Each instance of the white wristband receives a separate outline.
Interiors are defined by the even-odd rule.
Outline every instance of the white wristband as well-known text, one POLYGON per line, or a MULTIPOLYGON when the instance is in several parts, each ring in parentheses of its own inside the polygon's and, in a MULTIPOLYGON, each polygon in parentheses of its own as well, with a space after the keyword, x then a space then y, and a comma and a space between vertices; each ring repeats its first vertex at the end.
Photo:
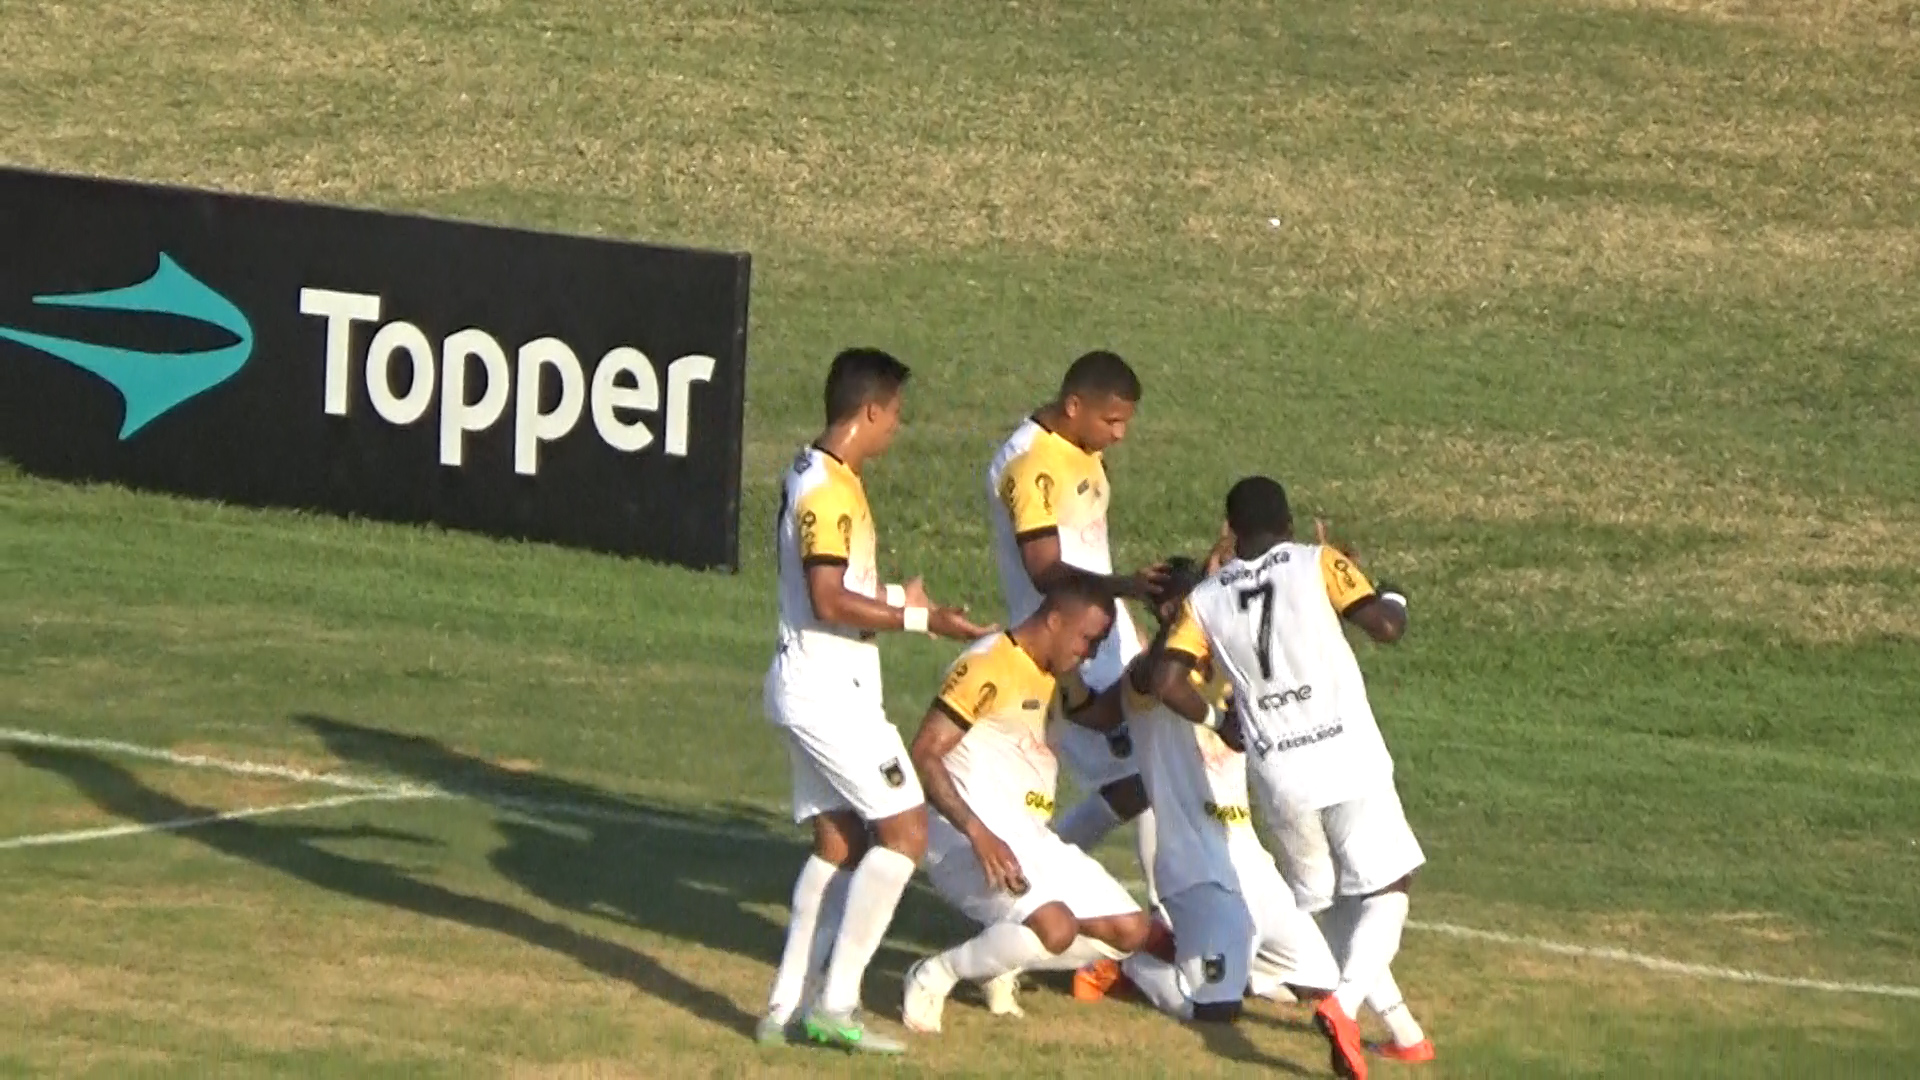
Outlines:
POLYGON ((905 607, 903 611, 903 629, 908 632, 927 633, 929 612, 926 607, 905 607))
POLYGON ((1407 599, 1404 595, 1394 592, 1384 592, 1380 594, 1381 599, 1396 603, 1404 609, 1408 608, 1408 603, 1407 599))
POLYGON ((884 588, 884 600, 887 605, 896 608, 906 607, 906 592, 903 586, 896 584, 886 584, 884 588))

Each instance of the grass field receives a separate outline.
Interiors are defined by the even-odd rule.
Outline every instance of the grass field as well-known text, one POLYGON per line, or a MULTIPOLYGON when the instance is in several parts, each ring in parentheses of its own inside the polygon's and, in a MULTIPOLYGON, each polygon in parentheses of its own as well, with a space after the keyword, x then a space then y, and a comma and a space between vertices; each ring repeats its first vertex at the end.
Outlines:
MULTIPOLYGON (((1415 890, 1414 919, 1786 976, 1915 987, 1920 977, 1920 108, 1920 8, 1910 0, 1425 0, 914 4, 543 0, 0 0, 0 160, 753 252, 743 573, 707 576, 535 546, 0 477, 0 726, 415 785, 395 796, 170 831, 25 847, 16 838, 354 796, 355 790, 68 745, 0 745, 0 1072, 27 1075, 1028 1075, 1322 1073, 1325 1057, 1297 1011, 1264 1007, 1234 1035, 1203 1038, 1130 1003, 1083 1006, 1042 987, 1015 1028, 966 1003, 902 1065, 751 1044, 804 841, 785 816, 785 760, 757 708, 771 637, 770 522, 779 467, 814 430, 823 362, 841 344, 884 344, 916 366, 908 431, 870 479, 888 570, 986 610, 996 606, 979 476, 996 443, 1085 348, 1119 349, 1148 382, 1140 422, 1111 459, 1121 561, 1203 547, 1232 477, 1269 470, 1415 596, 1409 641, 1361 656, 1429 862, 1415 890)), ((1410 931, 1396 973, 1440 1049, 1431 1076, 1897 1076, 1920 1055, 1920 999, 1742 984, 1425 930, 1410 931)), ((867 1003, 890 1021, 905 964, 964 931, 929 894, 912 894, 868 981, 867 1003)), ((947 651, 889 642, 888 695, 897 720, 918 716, 947 651)))

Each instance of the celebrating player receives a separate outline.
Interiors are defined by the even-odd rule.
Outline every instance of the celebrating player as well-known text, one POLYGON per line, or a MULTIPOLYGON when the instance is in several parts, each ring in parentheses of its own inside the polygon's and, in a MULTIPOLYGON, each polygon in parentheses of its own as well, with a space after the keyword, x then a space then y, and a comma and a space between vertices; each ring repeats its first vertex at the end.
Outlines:
POLYGON ((1383 644, 1398 641, 1407 627, 1406 597, 1392 588, 1375 588, 1345 554, 1333 547, 1293 541, 1291 514, 1282 485, 1266 477, 1247 477, 1233 486, 1226 499, 1227 524, 1235 539, 1235 558, 1189 595, 1155 665, 1155 693, 1178 715, 1242 741, 1260 785, 1286 874, 1301 907, 1315 913, 1339 906, 1347 917, 1339 985, 1316 1009, 1315 1022, 1330 1043, 1332 1064, 1338 1075, 1365 1080, 1367 1066, 1355 1018, 1363 1000, 1389 970, 1406 923, 1410 877, 1425 860, 1393 785, 1393 762, 1371 711, 1358 663, 1342 630, 1343 618, 1383 644), (1235 704, 1230 720, 1193 687, 1192 672, 1209 661, 1231 679, 1235 704))
MULTIPOLYGON (((1116 596, 1146 597, 1160 568, 1114 577, 1106 518, 1111 494, 1102 454, 1123 439, 1142 393, 1138 378, 1127 362, 1111 352, 1095 351, 1081 356, 1069 367, 1055 400, 1040 408, 1005 441, 988 468, 988 485, 997 564, 1010 623, 1022 620, 1039 606, 1041 594, 1055 581, 1078 572, 1099 576, 1116 596)), ((1098 793, 1058 817, 1053 827, 1065 839, 1087 850, 1123 821, 1138 817, 1142 867, 1151 884, 1153 830, 1144 787, 1131 760, 1130 737, 1124 726, 1106 735, 1061 722, 1050 733, 1056 751, 1082 786, 1098 793)), ((1123 602, 1111 629, 1081 672, 1084 683, 1096 692, 1113 684, 1142 643, 1123 602)))
POLYGON ((1020 970, 1073 970, 1099 957, 1117 958, 1145 945, 1152 924, 1126 890, 1094 859, 1047 828, 1056 793, 1057 760, 1045 743, 1045 730, 1058 676, 1070 676, 1111 629, 1115 602, 1098 579, 1064 576, 1054 578, 1038 608, 1009 631, 979 641, 952 666, 912 745, 912 761, 934 807, 927 867, 930 880, 945 899, 984 927, 979 936, 914 965, 906 977, 902 1020, 911 1031, 938 1032, 945 999, 961 978, 983 984, 1020 970))
MULTIPOLYGON (((1174 715, 1152 695, 1153 663, 1188 591, 1202 580, 1202 568, 1190 559, 1168 559, 1168 577, 1154 604, 1163 626, 1155 648, 1135 660, 1117 685, 1070 714, 1076 722, 1103 728, 1129 718, 1136 743, 1136 753, 1157 819, 1156 877, 1174 937, 1174 963, 1138 952, 1119 964, 1102 958, 1075 975, 1075 997, 1098 998, 1124 974, 1158 1007, 1179 1018, 1205 1022, 1237 1020, 1250 983, 1256 993, 1292 1000, 1323 998, 1339 982, 1336 961, 1312 916, 1301 909, 1253 828, 1244 755, 1214 732, 1174 715), (1263 950, 1278 970, 1253 979, 1255 951, 1263 950)), ((1216 710, 1226 710, 1226 682, 1204 659, 1188 671, 1189 682, 1216 710)))
POLYGON ((792 769, 795 821, 812 821, 814 847, 795 884, 788 934, 759 1040, 772 1045, 787 1041, 796 1011, 805 1003, 804 1030, 814 1040, 866 1052, 902 1053, 903 1044, 867 1031, 855 1015, 861 981, 928 842, 923 793, 901 738, 883 711, 877 632, 906 630, 971 641, 992 631, 969 622, 964 610, 932 604, 919 580, 882 587, 877 571, 875 530, 861 478, 863 465, 885 452, 899 428, 907 365, 877 349, 849 349, 834 357, 825 385, 826 428, 820 438, 799 453, 786 474, 776 530, 780 589, 777 651, 764 682, 768 718, 786 737, 792 769), (823 973, 818 970, 830 944, 831 957, 823 973))

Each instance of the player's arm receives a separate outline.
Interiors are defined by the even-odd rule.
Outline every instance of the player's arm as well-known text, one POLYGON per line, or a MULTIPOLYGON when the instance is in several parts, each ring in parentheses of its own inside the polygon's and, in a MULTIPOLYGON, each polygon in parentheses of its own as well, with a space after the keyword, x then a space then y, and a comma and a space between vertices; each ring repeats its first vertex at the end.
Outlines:
MULTIPOLYGON (((1097 694, 1092 692, 1078 676, 1071 675, 1061 678, 1062 711, 1067 720, 1079 726, 1103 733, 1111 731, 1121 726, 1125 719, 1122 708, 1123 684, 1118 681, 1097 694)), ((1135 663, 1139 663, 1141 658, 1136 656, 1135 663)))
POLYGON ((901 606, 847 588, 845 581, 850 552, 845 533, 835 524, 841 515, 850 515, 856 510, 848 496, 830 485, 822 485, 802 496, 795 506, 799 549, 809 597, 815 616, 824 622, 859 630, 924 632, 955 639, 972 640, 992 632, 992 628, 979 626, 967 619, 965 609, 930 604, 916 581, 912 590, 901 589, 901 606))
POLYGON ((1018 861, 1009 847, 983 824, 959 792, 946 762, 947 755, 961 742, 974 720, 969 702, 978 700, 979 680, 970 677, 965 660, 950 673, 943 690, 926 712, 908 752, 929 803, 968 840, 979 858, 989 883, 1016 894, 1025 891, 1026 881, 1018 861))
POLYGON ((1320 550, 1320 567, 1328 598, 1343 619, 1356 625, 1375 641, 1384 644, 1396 643, 1404 634, 1407 627, 1407 604, 1404 593, 1383 583, 1378 588, 1366 577, 1350 554, 1331 546, 1322 546, 1320 550))
POLYGON ((1183 601, 1178 614, 1163 627, 1146 655, 1150 658, 1150 687, 1152 694, 1176 714, 1189 721, 1219 732, 1230 718, 1218 712, 1192 683, 1191 674, 1209 654, 1210 644, 1192 609, 1190 602, 1183 601))
POLYGON ((1135 575, 1091 574, 1064 561, 1059 536, 1056 479, 1045 462, 1028 453, 1010 462, 1001 480, 1000 497, 1009 513, 1024 569, 1036 590, 1044 593, 1064 579, 1073 576, 1090 576, 1098 579, 1117 597, 1147 598, 1155 578, 1152 567, 1135 575))

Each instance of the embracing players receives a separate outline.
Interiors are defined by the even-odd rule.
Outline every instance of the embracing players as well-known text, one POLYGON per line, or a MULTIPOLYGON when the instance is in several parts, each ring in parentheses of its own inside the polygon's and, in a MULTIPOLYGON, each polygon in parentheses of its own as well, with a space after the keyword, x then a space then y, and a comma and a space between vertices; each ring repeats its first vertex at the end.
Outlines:
POLYGON ((1188 595, 1155 665, 1155 692, 1175 713, 1243 744, 1287 874, 1301 908, 1320 913, 1340 962, 1339 985, 1316 1009, 1315 1022, 1329 1041, 1336 1073, 1365 1080, 1367 1066, 1355 1017, 1363 1001, 1388 972, 1406 922, 1410 876, 1425 861, 1393 786, 1393 764, 1371 710, 1358 663, 1341 627, 1344 619, 1383 644, 1399 640, 1408 625, 1405 596, 1389 588, 1376 589, 1347 555, 1333 547, 1293 541, 1291 514, 1283 487, 1267 477, 1251 477, 1234 484, 1226 499, 1227 523, 1234 540, 1234 559, 1188 595), (1226 716, 1194 687, 1192 673, 1209 662, 1228 677, 1233 687, 1234 709, 1226 716))
POLYGON ((927 819, 921 787, 900 735, 883 712, 877 632, 905 630, 971 641, 992 631, 967 620, 964 610, 933 604, 919 582, 882 585, 877 571, 875 529, 861 478, 863 466, 886 451, 900 426, 902 391, 910 373, 905 364, 877 349, 847 349, 834 358, 825 385, 826 430, 797 456, 786 474, 777 522, 779 615, 777 651, 765 679, 764 700, 769 719, 786 737, 792 769, 795 821, 812 823, 815 845, 794 886, 788 935, 758 1039, 771 1045, 787 1041, 800 1008, 806 1035, 817 1041, 870 1052, 899 1053, 904 1045, 867 1031, 855 1015, 862 977, 927 846, 927 819))

